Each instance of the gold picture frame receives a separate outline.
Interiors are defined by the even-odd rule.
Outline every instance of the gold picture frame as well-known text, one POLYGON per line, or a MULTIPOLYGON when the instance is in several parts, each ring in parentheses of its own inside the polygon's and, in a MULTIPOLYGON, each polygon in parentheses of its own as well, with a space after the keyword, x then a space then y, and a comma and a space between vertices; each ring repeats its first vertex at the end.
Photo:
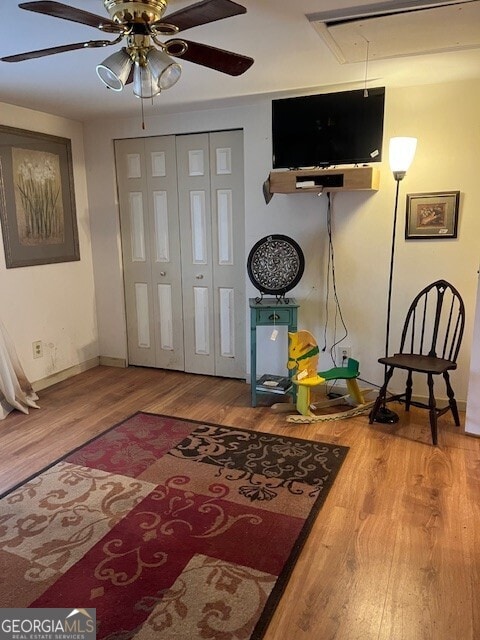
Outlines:
POLYGON ((6 267, 11 268, 80 260, 74 189, 71 141, 65 138, 0 125, 0 211, 6 267))
POLYGON ((405 239, 423 239, 456 238, 458 231, 458 222, 460 191, 446 191, 442 192, 407 194, 405 239))

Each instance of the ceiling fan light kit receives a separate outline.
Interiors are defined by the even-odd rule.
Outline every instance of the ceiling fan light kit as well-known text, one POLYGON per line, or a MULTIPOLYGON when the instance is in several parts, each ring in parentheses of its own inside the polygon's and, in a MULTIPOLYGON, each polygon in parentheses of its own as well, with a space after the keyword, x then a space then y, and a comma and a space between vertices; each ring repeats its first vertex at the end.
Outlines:
POLYGON ((128 82, 133 68, 133 94, 140 98, 152 98, 159 94, 161 90, 170 88, 178 81, 181 75, 181 66, 166 54, 154 47, 129 49, 124 48, 108 57, 96 67, 97 74, 101 81, 109 88, 115 91, 121 91, 128 82))
POLYGON ((173 86, 180 78, 182 69, 180 65, 173 60, 165 53, 156 49, 151 49, 147 56, 147 66, 154 78, 155 78, 160 89, 167 89, 173 86))
POLYGON ((121 91, 127 82, 130 75, 132 60, 124 47, 121 50, 114 53, 104 60, 101 64, 97 65, 96 70, 98 76, 103 83, 109 88, 115 91, 121 91))
POLYGON ((160 93, 160 88, 156 80, 153 76, 148 66, 136 63, 134 67, 133 84, 133 92, 136 97, 143 99, 153 98, 160 93))
POLYGON ((167 8, 168 0, 103 0, 104 6, 110 17, 105 18, 59 2, 46 0, 19 3, 19 8, 87 25, 117 36, 114 40, 94 40, 7 56, 0 58, 3 62, 18 62, 83 48, 103 47, 117 44, 126 38, 126 45, 96 66, 96 72, 103 84, 114 91, 120 91, 128 84, 133 82, 133 94, 140 98, 152 98, 175 84, 181 76, 181 66, 169 56, 178 57, 193 63, 233 76, 241 75, 254 63, 252 58, 206 45, 177 38, 162 42, 159 36, 172 36, 185 29, 246 13, 246 8, 230 0, 204 0, 169 14, 164 22, 162 18, 167 8))

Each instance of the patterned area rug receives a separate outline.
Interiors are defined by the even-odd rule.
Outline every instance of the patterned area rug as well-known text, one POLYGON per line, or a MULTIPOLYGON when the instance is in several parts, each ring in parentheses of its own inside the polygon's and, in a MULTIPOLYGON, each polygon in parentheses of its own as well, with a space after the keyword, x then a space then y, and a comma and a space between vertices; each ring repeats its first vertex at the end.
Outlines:
POLYGON ((195 640, 254 640, 262 637, 312 524, 345 457, 348 448, 294 438, 138 412, 3 496, 0 505, 0 607, 29 607, 96 608, 99 640, 195 640))

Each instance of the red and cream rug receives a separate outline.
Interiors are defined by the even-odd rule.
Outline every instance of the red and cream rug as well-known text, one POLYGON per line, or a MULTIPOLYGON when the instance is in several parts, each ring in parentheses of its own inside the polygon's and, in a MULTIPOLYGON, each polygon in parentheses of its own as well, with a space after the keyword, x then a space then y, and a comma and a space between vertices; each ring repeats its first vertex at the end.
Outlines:
POLYGON ((112 428, 3 496, 0 505, 0 607, 29 607, 96 608, 98 638, 104 640, 196 640, 255 640, 263 635, 312 524, 347 454, 347 447, 145 413, 138 413, 112 428))

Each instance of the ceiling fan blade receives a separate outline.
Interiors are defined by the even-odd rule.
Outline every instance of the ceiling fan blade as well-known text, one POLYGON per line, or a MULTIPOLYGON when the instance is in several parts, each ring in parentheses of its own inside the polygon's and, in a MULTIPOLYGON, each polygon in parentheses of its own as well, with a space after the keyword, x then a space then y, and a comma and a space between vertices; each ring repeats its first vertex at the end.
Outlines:
POLYGON ((41 1, 25 2, 17 5, 22 9, 55 17, 83 24, 112 33, 119 33, 123 31, 123 27, 105 17, 99 16, 89 12, 54 1, 41 1))
POLYGON ((160 24, 164 22, 175 25, 180 31, 193 27, 238 15, 246 13, 246 8, 230 0, 204 0, 170 14, 164 17, 164 19, 155 24, 160 24))
POLYGON ((254 61, 252 58, 228 51, 220 49, 207 45, 185 40, 171 40, 166 42, 168 54, 203 66, 208 67, 233 76, 237 76, 242 74, 250 68, 254 61), (187 46, 185 53, 181 53, 181 48, 180 43, 185 43, 187 46))
POLYGON ((59 46, 33 51, 13 55, 0 58, 0 61, 7 62, 18 62, 65 52, 86 48, 92 48, 108 46, 112 42, 103 40, 99 40, 97 41, 91 41, 59 46))

